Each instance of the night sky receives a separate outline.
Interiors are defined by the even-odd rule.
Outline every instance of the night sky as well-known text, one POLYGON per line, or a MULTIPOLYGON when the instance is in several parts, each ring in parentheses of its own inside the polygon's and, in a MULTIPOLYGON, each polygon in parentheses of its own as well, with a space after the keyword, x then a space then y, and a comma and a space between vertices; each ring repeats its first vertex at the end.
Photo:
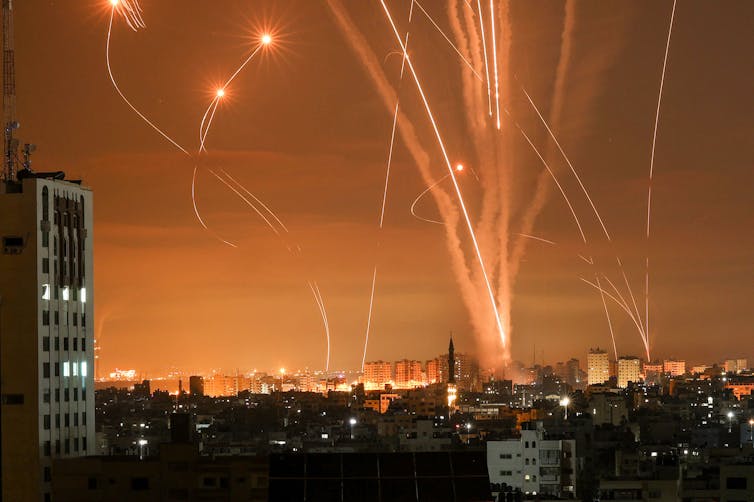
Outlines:
MULTIPOLYGON (((117 95, 108 77, 105 56, 109 1, 25 0, 16 4, 18 112, 21 140, 38 144, 33 167, 41 171, 60 169, 94 189, 95 206, 95 334, 101 346, 100 373, 129 367, 155 375, 173 368, 190 371, 325 367, 325 333, 306 280, 316 278, 323 294, 332 332, 332 369, 360 367, 374 265, 379 269, 367 360, 433 357, 444 350, 451 330, 459 352, 489 352, 475 329, 452 268, 444 228, 415 219, 408 209, 426 185, 400 135, 396 136, 384 228, 377 230, 393 116, 325 1, 141 0, 146 28, 133 33, 119 15, 114 19, 111 66, 126 97, 191 153, 197 152, 199 122, 216 89, 269 31, 275 38, 228 88, 207 138, 208 153, 198 161, 197 204, 210 229, 239 246, 227 247, 202 228, 192 212, 191 183, 195 163, 143 123, 117 95), (277 213, 304 252, 296 259, 256 214, 208 172, 224 168, 277 213)), ((754 2, 679 0, 676 10, 657 137, 650 242, 645 237, 647 185, 657 99, 672 1, 575 1, 570 59, 561 87, 562 109, 554 131, 581 176, 614 239, 607 244, 587 202, 522 92, 523 86, 547 117, 553 104, 566 3, 510 1, 510 30, 500 30, 498 43, 510 42, 509 57, 501 57, 502 99, 514 118, 502 117, 511 247, 543 165, 512 124, 515 119, 552 164, 583 223, 589 245, 584 246, 561 195, 553 188, 531 234, 558 244, 529 240, 511 295, 511 357, 526 363, 585 358, 589 346, 612 347, 600 295, 578 277, 593 278, 595 271, 576 256, 594 256, 617 287, 624 283, 613 258, 620 255, 643 314, 645 256, 650 253, 650 340, 653 356, 712 362, 728 357, 754 357, 750 341, 754 336, 754 183, 752 127, 752 34, 754 2)), ((451 161, 470 166, 458 178, 475 225, 479 224, 485 166, 476 156, 462 96, 464 68, 455 52, 420 13, 414 12, 409 50, 445 137, 451 161)), ((376 56, 390 83, 397 87, 402 56, 378 1, 345 1, 346 10, 376 56)), ((448 173, 410 74, 400 84, 401 105, 426 150, 435 180, 448 173)), ((610 308, 619 354, 643 355, 641 339, 631 320, 613 303, 610 308)), ((425 7, 452 38, 447 1, 424 0, 425 7)), ((407 28, 408 0, 389 4, 402 33, 407 28)), ((431 220, 440 217, 433 197, 425 197, 417 210, 431 220)), ((469 235, 461 224, 457 232, 470 259, 469 235)), ((450 182, 440 187, 452 195, 450 182)))

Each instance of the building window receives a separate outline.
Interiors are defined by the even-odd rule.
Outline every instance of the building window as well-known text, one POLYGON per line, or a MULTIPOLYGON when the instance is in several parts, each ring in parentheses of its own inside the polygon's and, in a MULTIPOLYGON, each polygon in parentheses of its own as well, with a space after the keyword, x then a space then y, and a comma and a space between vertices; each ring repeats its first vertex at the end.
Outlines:
POLYGON ((42 313, 42 322, 43 326, 49 326, 50 322, 50 319, 49 310, 44 310, 42 313))
POLYGON ((49 232, 45 231, 43 231, 42 234, 42 245, 44 248, 48 248, 49 246, 49 232))
POLYGON ((531 459, 527 458, 525 460, 525 465, 530 465, 530 460, 531 459))
POLYGON ((82 442, 82 449, 85 453, 87 449, 87 438, 85 437, 83 437, 81 438, 82 442))
POLYGON ((55 452, 58 456, 60 454, 61 450, 61 444, 59 439, 55 441, 55 452))
POLYGON ((73 321, 73 326, 78 326, 78 315, 75 311, 72 315, 73 321))
MULTIPOLYGON (((60 389, 58 388, 57 387, 54 391, 55 398, 55 402, 60 402, 60 389)), ((58 427, 59 425, 59 420, 58 422, 58 427)))
POLYGON ((73 442, 74 448, 74 452, 78 452, 79 450, 79 440, 78 438, 74 438, 73 442))
POLYGON ((43 393, 43 402, 46 403, 50 403, 51 395, 50 391, 49 389, 45 389, 43 393))
POLYGON ((78 338, 73 338, 73 350, 76 351, 78 350, 78 338))
POLYGON ((61 424, 60 418, 60 414, 56 414, 55 417, 55 426, 58 430, 60 427, 60 422, 61 424))
POLYGON ((499 455, 500 459, 512 459, 512 454, 508 453, 509 454, 502 454, 502 453, 499 455))
POLYGON ((64 401, 66 402, 70 401, 70 390, 69 388, 65 388, 64 391, 64 401))
POLYGON ((64 422, 64 426, 67 427, 71 426, 70 425, 70 416, 67 412, 64 417, 65 418, 64 422))
POLYGON ((82 313, 81 316, 81 326, 84 327, 86 326, 86 317, 85 313, 82 313))
POLYGON ((537 465, 537 463, 536 458, 533 458, 531 459, 532 465, 537 465))
MULTIPOLYGON (((86 351, 86 339, 87 338, 83 337, 81 339, 81 351, 84 352, 86 351)), ((82 325, 83 327, 84 323, 85 318, 82 314, 82 325)), ((84 377, 83 373, 82 371, 82 374, 84 377)))
POLYGON ((42 261, 42 272, 46 274, 49 274, 49 258, 43 258, 42 261))
MULTIPOLYGON (((74 362, 71 363, 72 368, 72 372, 73 376, 78 376, 78 363, 74 361, 74 362)), ((76 340, 75 338, 74 341, 76 340)))
MULTIPOLYGON (((63 377, 69 377, 70 375, 70 363, 66 360, 63 364, 63 377)), ((68 338, 64 338, 64 350, 68 350, 68 338)))
POLYGON ((79 390, 77 387, 73 389, 74 393, 74 401, 78 401, 79 394, 79 390))
POLYGON ((43 418, 44 428, 45 430, 49 430, 51 426, 51 418, 49 414, 45 414, 43 418))
POLYGON ((50 441, 46 441, 44 442, 43 451, 43 455, 46 456, 50 456, 51 454, 51 443, 50 441))
MULTIPOLYGON (((84 377, 88 376, 88 370, 87 363, 86 361, 82 361, 81 364, 81 376, 84 377)), ((84 340, 82 337, 82 351, 83 349, 83 344, 84 340)))
POLYGON ((84 412, 86 411, 82 412, 81 417, 82 425, 85 426, 87 425, 86 412, 84 412))
POLYGON ((55 377, 59 377, 60 375, 60 364, 59 362, 55 362, 54 365, 54 375, 55 377))
POLYGON ((46 362, 44 363, 43 364, 43 377, 46 378, 50 378, 50 363, 46 362))
POLYGON ((79 424, 79 415, 78 413, 74 413, 74 426, 78 426, 79 424))
POLYGON ((532 448, 536 448, 536 441, 532 441, 532 448))
POLYGON ((529 441, 525 441, 525 448, 529 448, 529 441))
POLYGON ((43 284, 42 287, 42 294, 41 298, 44 300, 50 300, 50 285, 48 284, 43 284))
POLYGON ((64 453, 66 454, 70 454, 70 439, 65 439, 64 446, 64 453))
POLYGON ((512 476, 512 471, 506 470, 502 470, 504 471, 500 471, 500 475, 503 476, 512 476))
MULTIPOLYGON (((63 349, 64 351, 68 351, 69 349, 69 341, 68 337, 65 337, 63 340, 63 349)), ((69 376, 66 374, 65 368, 67 364, 68 363, 64 363, 64 376, 69 376)))
POLYGON ((51 480, 51 468, 48 466, 47 466, 43 468, 43 476, 44 482, 50 482, 51 480))
MULTIPOLYGON (((59 324, 59 313, 60 312, 56 311, 54 313, 54 323, 57 327, 59 324)), ((57 289, 56 290, 57 292, 57 289)))
POLYGON ((42 350, 45 352, 49 352, 50 348, 50 337, 48 336, 44 336, 42 340, 42 346, 43 344, 42 350))

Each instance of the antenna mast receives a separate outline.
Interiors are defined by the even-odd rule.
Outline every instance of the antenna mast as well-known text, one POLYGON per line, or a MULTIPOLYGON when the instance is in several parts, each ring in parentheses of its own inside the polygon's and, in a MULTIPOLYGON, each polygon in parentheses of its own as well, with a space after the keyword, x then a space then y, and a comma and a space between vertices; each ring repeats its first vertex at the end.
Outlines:
POLYGON ((13 131, 20 126, 15 120, 16 110, 15 63, 13 8, 13 0, 2 0, 3 6, 3 125, 3 146, 4 150, 3 161, 3 177, 7 182, 15 179, 15 164, 18 145, 18 140, 13 138, 13 131))

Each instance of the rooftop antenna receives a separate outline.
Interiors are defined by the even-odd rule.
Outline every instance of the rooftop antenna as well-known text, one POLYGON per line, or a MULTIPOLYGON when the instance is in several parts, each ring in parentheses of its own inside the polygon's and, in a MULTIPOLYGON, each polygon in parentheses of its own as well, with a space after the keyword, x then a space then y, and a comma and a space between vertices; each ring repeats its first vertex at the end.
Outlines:
POLYGON ((13 13, 13 0, 2 0, 3 5, 3 124, 4 137, 3 145, 4 150, 3 163, 3 177, 7 182, 15 179, 15 164, 18 145, 18 140, 13 137, 13 131, 20 126, 15 119, 16 111, 15 66, 14 32, 13 13))

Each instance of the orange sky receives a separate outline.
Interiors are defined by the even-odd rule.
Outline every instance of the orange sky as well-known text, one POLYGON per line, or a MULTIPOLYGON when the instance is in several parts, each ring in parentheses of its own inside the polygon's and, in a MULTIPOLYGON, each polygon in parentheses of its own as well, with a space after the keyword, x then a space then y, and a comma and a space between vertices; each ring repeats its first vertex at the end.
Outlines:
MULTIPOLYGON (((476 351, 475 337, 450 264, 442 228, 413 219, 408 208, 425 187, 405 146, 397 141, 384 230, 378 237, 377 227, 391 121, 367 75, 323 3, 307 1, 141 0, 147 29, 134 33, 116 19, 112 45, 112 67, 125 94, 181 144, 196 150, 199 121, 214 88, 243 59, 262 27, 273 27, 277 46, 250 64, 229 90, 212 126, 203 167, 224 168, 276 210, 304 251, 302 260, 292 258, 281 241, 238 199, 203 170, 198 181, 198 203, 212 230, 239 244, 238 250, 222 245, 196 222, 190 200, 192 162, 139 120, 117 96, 107 76, 104 47, 108 20, 106 3, 27 0, 16 5, 18 109, 22 140, 38 144, 34 167, 39 170, 62 169, 94 188, 96 313, 102 369, 133 368, 154 374, 176 367, 185 371, 324 366, 324 330, 306 281, 314 276, 322 289, 332 328, 332 368, 356 368, 360 364, 374 261, 380 269, 368 359, 430 358, 442 352, 452 329, 458 351, 476 351)), ((648 248, 644 238, 646 186, 654 116, 671 1, 606 2, 577 0, 572 65, 567 80, 560 138, 615 236, 612 249, 604 243, 573 182, 566 184, 595 242, 584 249, 564 204, 553 190, 534 232, 559 246, 530 242, 515 288, 512 309, 512 354, 515 359, 553 361, 584 356, 590 346, 608 347, 610 340, 599 296, 577 278, 588 272, 575 254, 621 255, 636 291, 642 290, 645 252, 652 257, 652 344, 656 355, 708 361, 737 356, 754 358, 747 340, 753 335, 754 219, 750 92, 754 77, 747 69, 754 8, 750 2, 678 2, 656 153, 652 237, 648 248)), ((545 111, 551 103, 563 17, 561 4, 518 2, 512 8, 512 59, 506 71, 516 75, 545 111)), ((464 128, 457 59, 424 19, 416 18, 414 60, 425 81, 455 160, 461 161, 471 142, 464 128)), ((541 165, 521 138, 511 141, 513 222, 529 202, 541 165)), ((348 3, 349 11, 380 59, 396 48, 377 3, 348 3)), ((414 88, 404 80, 401 99, 441 177, 444 169, 414 88)), ((511 91, 510 108, 536 144, 545 145, 546 135, 522 94, 511 91)), ((628 319, 612 308, 619 353, 641 354, 640 338, 628 319)), ((460 181, 476 220, 481 189, 467 170, 460 181)), ((439 24, 449 31, 445 8, 426 2, 439 24)), ((391 56, 382 65, 390 78, 397 78, 400 56, 391 56)), ((419 209, 431 219, 438 211, 429 197, 419 209)), ((394 3, 403 23, 406 13, 394 3)))

